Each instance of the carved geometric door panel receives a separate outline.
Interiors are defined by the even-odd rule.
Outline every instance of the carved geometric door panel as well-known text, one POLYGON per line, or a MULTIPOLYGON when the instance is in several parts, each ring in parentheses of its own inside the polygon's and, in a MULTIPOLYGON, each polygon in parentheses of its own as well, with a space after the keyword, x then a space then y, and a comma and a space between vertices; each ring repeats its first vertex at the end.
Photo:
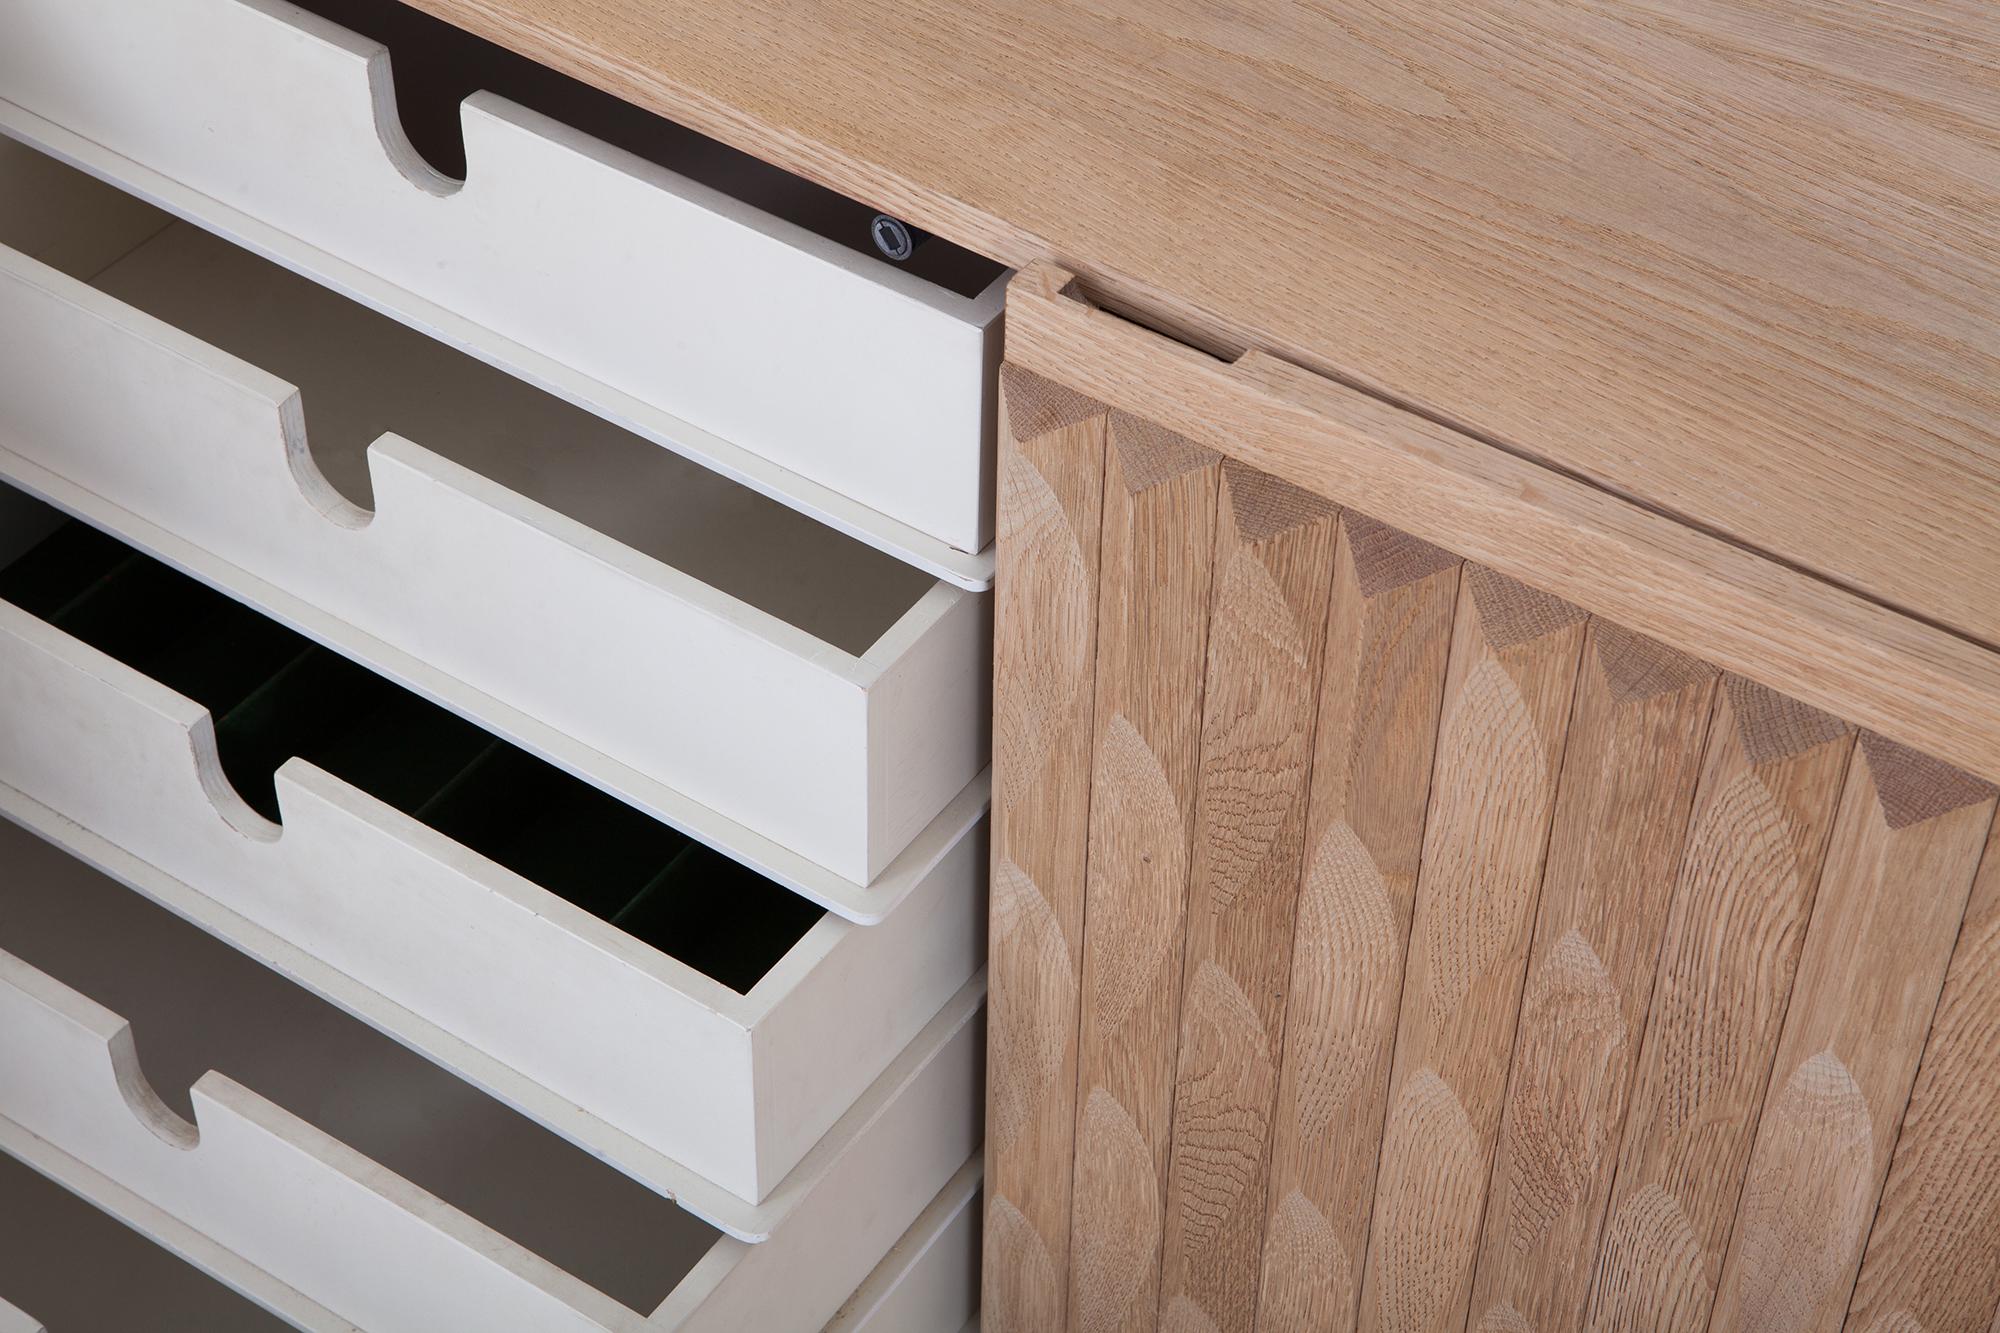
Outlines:
POLYGON ((1988 1329, 2000 1304, 2000 845, 1993 787, 1954 767, 1281 479, 1021 366, 1003 367, 985 1319, 988 1329, 1988 1329))

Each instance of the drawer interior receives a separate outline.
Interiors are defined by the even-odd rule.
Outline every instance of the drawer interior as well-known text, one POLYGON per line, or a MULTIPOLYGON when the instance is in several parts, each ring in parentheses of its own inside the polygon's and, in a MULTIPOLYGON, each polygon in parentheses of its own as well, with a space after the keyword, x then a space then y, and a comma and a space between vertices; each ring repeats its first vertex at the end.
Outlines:
MULTIPOLYGON (((869 236, 877 210, 637 107, 459 29, 398 0, 294 0, 302 8, 385 45, 390 51, 397 112, 406 137, 436 172, 463 180, 467 165, 459 118, 459 105, 474 92, 489 91, 885 263, 869 236)), ((976 296, 1005 271, 997 262, 933 236, 924 240, 898 267, 961 296, 976 296)))
POLYGON ((269 820, 279 818, 273 775, 287 759, 298 756, 745 995, 824 915, 823 909, 643 813, 118 540, 10 491, 0 514, 11 514, 12 547, 27 547, 0 568, 0 597, 208 708, 223 769, 240 797, 269 820), (48 532, 28 546, 27 533, 48 532))
MULTIPOLYGON (((0 912, 7 951, 131 1021, 137 1056, 148 1083, 179 1116, 191 1116, 189 1085, 210 1069, 219 1071, 635 1311, 652 1311, 713 1246, 720 1234, 668 1201, 216 939, 12 824, 0 820, 0 912)), ((8 1260, 0 1254, 0 1292, 5 1290, 8 1260)))
POLYGON ((0 1155, 0 1275, 0 1299, 59 1333, 69 1330, 156 1329, 202 1330, 206 1333, 282 1333, 291 1326, 133 1229, 6 1154, 0 1155))
POLYGON ((930 576, 785 506, 196 227, 176 221, 18 143, 0 139, 0 244, 10 245, 299 388, 313 466, 345 501, 364 510, 373 502, 367 447, 384 433, 397 433, 479 474, 850 654, 863 654, 935 585, 930 576))

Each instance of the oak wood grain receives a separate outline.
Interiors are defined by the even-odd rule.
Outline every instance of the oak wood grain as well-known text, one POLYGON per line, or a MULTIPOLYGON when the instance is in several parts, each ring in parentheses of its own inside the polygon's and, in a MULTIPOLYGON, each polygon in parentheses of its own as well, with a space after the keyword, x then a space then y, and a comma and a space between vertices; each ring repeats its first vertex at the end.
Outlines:
POLYGON ((1994 811, 1993 788, 1925 756, 1863 732, 1850 769, 1804 943, 1718 1289, 1712 1326, 1786 1331, 1838 1329, 1843 1321, 1895 1139, 1994 811))
POLYGON ((1459 575, 1458 559, 1349 509, 1341 515, 1318 706, 1304 872, 1293 944, 1279 1095, 1274 1123, 1257 1326, 1270 1333, 1353 1325, 1374 1182, 1459 575))
POLYGON ((1224 464, 1215 549, 1192 880, 1189 901, 1159 1307, 1162 1329, 1250 1330, 1254 1321, 1269 1147, 1305 827, 1316 686, 1320 675, 1333 566, 1337 511, 1328 501, 1234 462, 1224 464))
POLYGON ((1584 1327, 1614 1332, 1701 1333, 1708 1321, 1754 1130, 1852 745, 1852 730, 1838 720, 1741 678, 1728 677, 1718 696, 1660 953, 1584 1327))
POLYGON ((1113 414, 1107 453, 1098 621, 1099 633, 1077 1101, 1076 1161, 1069 1280, 1069 1327, 1090 1332, 1151 1329, 1157 1304, 1180 995, 1182 943, 1193 831, 1220 455, 1137 417, 1113 414))
POLYGON ((1038 375, 1003 366, 996 602, 993 849, 990 936, 988 1098, 982 1310, 988 1327, 1037 1333, 1062 1326, 1065 1305, 1080 965, 1083 937, 1101 516, 1108 411, 1101 405, 1038 375))
POLYGON ((1539 902, 1471 1306, 1472 1328, 1564 1329, 1579 1326, 1589 1292, 1603 1211, 1611 1186, 1629 1087, 1653 990, 1654 968, 1681 855, 1712 708, 1717 673, 1704 663, 1602 620, 1592 620, 1586 640, 1539 902))
POLYGON ((1482 444, 1455 431, 1254 351, 1231 365, 1066 295, 1067 272, 1042 264, 1019 273, 1008 288, 1008 355, 1126 409, 1164 412, 1192 436, 1305 487, 1322 491, 1400 528, 1718 665, 1987 777, 2000 781, 2000 654, 1885 607, 1840 586, 1482 444))
POLYGON ((1996 1053, 2000 1053, 2000 824, 1988 840, 1892 1159, 1888 1179, 1870 1233, 1845 1327, 1864 1333, 1924 1330, 1928 1333, 1981 1333, 2000 1310, 2000 1095, 1995 1095, 1996 1053))
POLYGON ((2000 504, 2000 314, 1990 299, 2000 264, 2000 10, 1974 0, 1924 5, 1505 1, 1244 6, 1161 0, 983 0, 919 10, 882 0, 721 7, 689 0, 416 0, 420 7, 627 98, 1014 264, 1060 255, 1108 295, 1218 346, 1261 348, 1390 397, 1925 615, 2000 642, 2000 550, 1988 539, 2000 504))
POLYGON ((1358 1325, 1387 1332, 1461 1328, 1464 1324, 1523 977, 1585 628, 1581 610, 1482 567, 1466 565, 1457 605, 1403 991, 1358 1325))

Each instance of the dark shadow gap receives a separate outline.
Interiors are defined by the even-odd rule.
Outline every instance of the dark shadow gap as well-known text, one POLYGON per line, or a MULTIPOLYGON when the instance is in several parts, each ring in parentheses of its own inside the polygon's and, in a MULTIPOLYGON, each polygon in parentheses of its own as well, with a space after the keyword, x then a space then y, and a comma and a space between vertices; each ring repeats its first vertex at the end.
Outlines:
POLYGON ((823 909, 634 808, 106 534, 72 519, 0 571, 0 596, 205 707, 212 716, 223 771, 245 802, 269 819, 279 819, 274 773, 287 759, 298 756, 741 993, 747 993, 823 916, 823 909))
POLYGON ((398 114, 405 136, 432 168, 457 181, 466 178, 467 166, 459 107, 471 93, 489 91, 832 240, 888 266, 897 267, 960 296, 976 296, 1004 271, 1003 265, 936 237, 923 238, 907 260, 897 263, 882 256, 871 230, 878 210, 676 124, 394 0, 295 0, 302 8, 389 47, 398 114))

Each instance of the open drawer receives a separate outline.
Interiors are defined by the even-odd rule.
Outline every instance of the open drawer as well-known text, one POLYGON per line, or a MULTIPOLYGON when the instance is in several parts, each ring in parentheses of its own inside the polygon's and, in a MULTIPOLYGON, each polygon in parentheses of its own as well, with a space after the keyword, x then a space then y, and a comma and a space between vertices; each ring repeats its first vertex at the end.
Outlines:
POLYGON ((818 1329, 886 1255, 977 1145, 980 982, 962 990, 856 1109, 857 1128, 835 1152, 815 1158, 805 1201, 768 1240, 751 1245, 723 1234, 528 1123, 506 1108, 71 859, 47 848, 0 887, 12 947, 0 955, 0 1148, 180 1254, 268 1309, 302 1326, 371 1330, 818 1329))
MULTIPOLYGON (((1 487, 16 512, 0 533, 27 551, 0 567, 0 807, 97 861, 110 847, 209 904, 195 916, 234 940, 246 926, 288 943, 356 992, 335 997, 480 1083, 508 1082, 507 1098, 738 1233, 756 1234, 789 1204, 772 1191, 983 960, 984 823, 975 807, 919 885, 880 923, 863 927, 831 914, 533 756, 125 545, 1 487)), ((160 897, 144 874, 120 865, 115 872, 160 897)))
MULTIPOLYGON (((463 182, 437 171, 413 150, 397 109, 482 54, 472 40, 438 24, 395 66, 382 43, 279 0, 6 0, 0 7, 0 117, 7 129, 494 363, 940 573, 972 584, 990 576, 989 543, 992 403, 1003 289, 999 267, 981 262, 925 277, 923 263, 900 267, 735 196, 771 201, 764 166, 665 123, 616 135, 659 161, 611 145, 486 91, 463 104, 463 182)), ((370 0, 316 0, 307 7, 358 26, 416 22, 370 0)), ((548 72, 529 69, 522 93, 560 115, 591 92, 538 96, 548 72)), ((637 114, 582 107, 585 124, 637 114)))
POLYGON ((990 627, 987 600, 924 574, 185 223, 179 223, 23 146, 0 139, 0 244, 0 303, 0 474, 369 663, 853 919, 878 920, 927 868, 904 854, 986 765, 990 627))
MULTIPOLYGON (((9 1204, 0 1214, 0 1333, 43 1333, 44 1323, 27 1311, 43 1312, 58 1330, 173 1328, 200 1329, 204 1333, 265 1333, 285 1327, 282 1321, 186 1261, 148 1233, 132 1228, 0 1151, 0 1194, 9 1204)), ((979 1159, 976 1154, 945 1186, 827 1325, 823 1333, 953 1333, 977 1312, 979 1159)), ((627 1230, 630 1219, 616 1214, 602 1225, 627 1230)), ((648 1270, 666 1267, 656 1251, 649 1251, 648 1270)), ((205 1252, 210 1268, 227 1266, 223 1256, 205 1252)), ((206 1249, 198 1238, 179 1242, 197 1253, 206 1249)))

